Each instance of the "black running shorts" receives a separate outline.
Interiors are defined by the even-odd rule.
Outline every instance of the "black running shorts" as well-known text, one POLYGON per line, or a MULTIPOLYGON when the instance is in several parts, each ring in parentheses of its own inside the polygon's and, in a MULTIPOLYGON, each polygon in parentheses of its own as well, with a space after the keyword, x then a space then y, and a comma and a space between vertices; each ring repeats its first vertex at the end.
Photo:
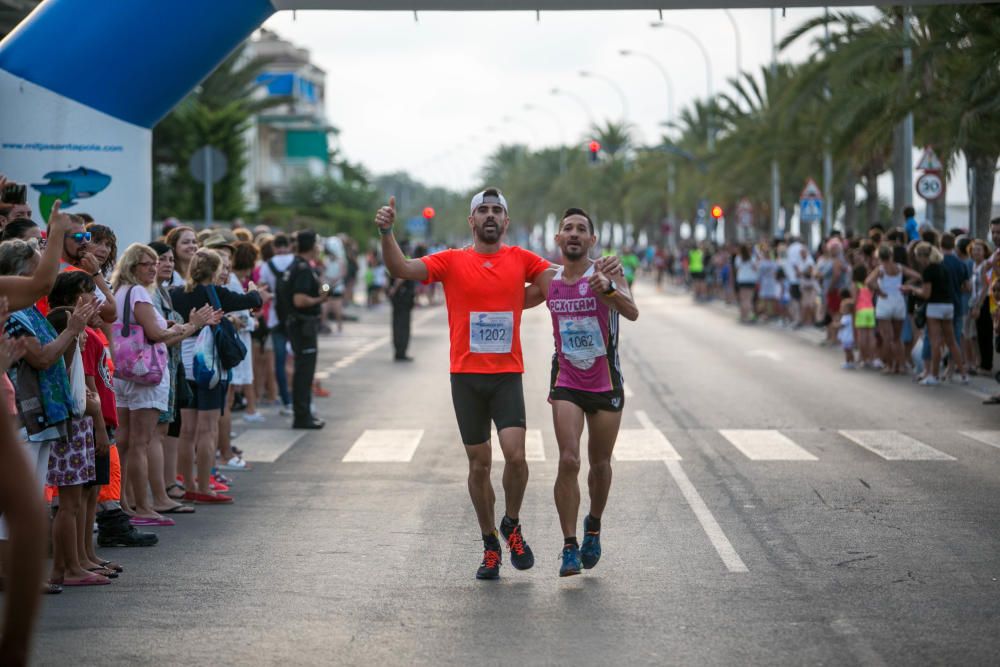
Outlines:
POLYGON ((581 408, 585 413, 592 414, 598 411, 621 412, 624 406, 624 395, 622 389, 602 392, 593 392, 563 387, 551 387, 549 395, 549 401, 561 400, 570 402, 581 408))
POLYGON ((451 380, 453 405, 464 445, 478 445, 490 441, 490 421, 494 423, 498 431, 510 427, 525 428, 526 424, 522 377, 520 373, 485 374, 469 373, 452 373, 451 380))

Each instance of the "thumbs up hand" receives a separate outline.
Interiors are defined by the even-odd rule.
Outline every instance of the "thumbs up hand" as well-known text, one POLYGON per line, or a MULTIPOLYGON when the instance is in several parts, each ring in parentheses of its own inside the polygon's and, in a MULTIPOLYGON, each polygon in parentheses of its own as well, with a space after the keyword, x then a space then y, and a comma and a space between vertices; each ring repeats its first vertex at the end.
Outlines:
POLYGON ((396 212, 395 209, 395 197, 391 195, 388 205, 380 208, 376 214, 375 221, 380 233, 384 235, 390 232, 394 222, 396 212))

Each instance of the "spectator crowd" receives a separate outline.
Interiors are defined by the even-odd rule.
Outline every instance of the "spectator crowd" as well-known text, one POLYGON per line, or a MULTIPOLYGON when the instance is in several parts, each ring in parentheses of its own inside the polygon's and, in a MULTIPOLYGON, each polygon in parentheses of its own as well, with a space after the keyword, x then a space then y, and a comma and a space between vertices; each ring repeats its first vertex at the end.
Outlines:
MULTIPOLYGON (((962 228, 941 232, 926 224, 918 227, 912 207, 904 209, 905 225, 889 229, 873 224, 865 236, 844 236, 836 231, 811 250, 800 238, 716 246, 707 242, 690 245, 683 253, 665 256, 666 271, 689 286, 696 300, 720 299, 737 307, 741 324, 771 321, 790 327, 816 327, 826 332, 822 345, 841 347, 844 370, 871 369, 889 375, 909 375, 922 386, 936 386, 946 382, 968 384, 970 376, 981 375, 1000 379, 995 371, 994 358, 1000 347, 1000 217, 991 220, 988 239, 973 238, 962 228)), ((1000 404, 1000 393, 985 399, 984 404, 1000 404)))
POLYGON ((55 594, 67 586, 104 586, 121 576, 125 567, 98 554, 97 548, 154 546, 162 536, 149 528, 175 526, 180 515, 194 514, 198 505, 233 504, 229 475, 250 467, 233 438, 234 411, 248 424, 266 421, 260 407, 271 405, 297 429, 320 429, 325 423, 314 415, 312 397, 330 395, 315 379, 319 333, 343 330, 344 302, 353 303, 355 286, 361 276, 368 304, 377 304, 392 286, 376 257, 360 260, 354 240, 338 236, 322 239, 311 229, 289 234, 262 226, 199 230, 168 220, 159 239, 119 249, 112 229, 84 213, 69 214, 56 202, 44 227, 36 222, 17 185, 0 181, 0 326, 0 545, 7 613, 0 649, 0 664, 19 662, 37 606, 38 589, 55 594), (42 570, 46 531, 51 541, 51 571, 42 570), (44 489, 49 521, 28 498, 41 498, 44 489))

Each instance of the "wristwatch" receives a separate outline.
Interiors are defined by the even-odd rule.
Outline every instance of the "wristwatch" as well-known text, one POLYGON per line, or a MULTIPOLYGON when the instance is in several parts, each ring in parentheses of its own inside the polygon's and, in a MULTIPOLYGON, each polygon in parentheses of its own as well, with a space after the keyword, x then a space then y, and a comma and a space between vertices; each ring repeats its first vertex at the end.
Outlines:
POLYGON ((609 285, 608 289, 603 292, 603 295, 607 297, 613 296, 617 290, 615 283, 611 280, 609 281, 609 285))

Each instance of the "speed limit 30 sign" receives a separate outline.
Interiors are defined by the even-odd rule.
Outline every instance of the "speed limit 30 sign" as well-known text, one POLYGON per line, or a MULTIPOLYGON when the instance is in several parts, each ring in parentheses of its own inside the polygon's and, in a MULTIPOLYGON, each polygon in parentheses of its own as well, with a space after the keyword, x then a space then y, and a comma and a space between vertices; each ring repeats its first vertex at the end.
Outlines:
POLYGON ((940 198, 944 191, 944 183, 939 173, 932 172, 928 172, 921 175, 916 182, 916 190, 919 196, 926 200, 932 201, 940 198))

